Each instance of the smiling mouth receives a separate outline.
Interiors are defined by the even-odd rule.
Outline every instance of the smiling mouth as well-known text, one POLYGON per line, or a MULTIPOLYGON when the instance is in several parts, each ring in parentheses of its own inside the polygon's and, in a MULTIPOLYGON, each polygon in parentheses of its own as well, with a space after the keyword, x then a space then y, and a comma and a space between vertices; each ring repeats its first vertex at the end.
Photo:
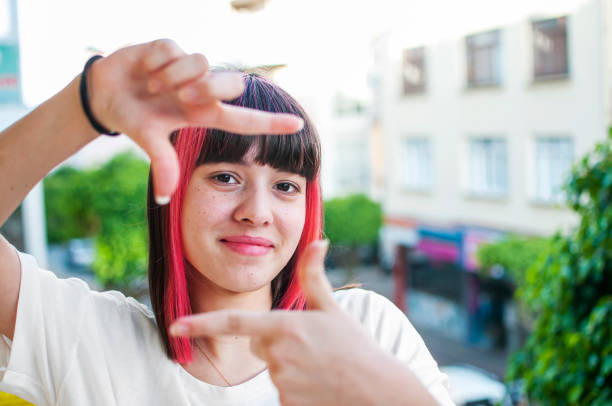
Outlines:
POLYGON ((249 256, 261 256, 266 254, 271 251, 274 247, 271 241, 262 238, 243 236, 238 237, 230 237, 219 240, 227 248, 236 253, 249 256))

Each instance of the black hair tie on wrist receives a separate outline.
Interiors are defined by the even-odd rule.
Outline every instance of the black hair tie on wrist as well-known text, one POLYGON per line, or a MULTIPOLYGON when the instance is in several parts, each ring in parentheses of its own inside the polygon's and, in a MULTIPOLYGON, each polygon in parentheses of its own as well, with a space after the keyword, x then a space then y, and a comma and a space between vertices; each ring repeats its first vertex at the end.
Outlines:
POLYGON ((85 113, 90 123, 95 130, 101 134, 112 136, 116 136, 120 134, 119 132, 110 131, 97 121, 94 117, 89 104, 89 100, 87 92, 87 73, 92 63, 101 58, 101 55, 94 55, 87 61, 82 72, 80 82, 80 97, 82 106, 85 113))

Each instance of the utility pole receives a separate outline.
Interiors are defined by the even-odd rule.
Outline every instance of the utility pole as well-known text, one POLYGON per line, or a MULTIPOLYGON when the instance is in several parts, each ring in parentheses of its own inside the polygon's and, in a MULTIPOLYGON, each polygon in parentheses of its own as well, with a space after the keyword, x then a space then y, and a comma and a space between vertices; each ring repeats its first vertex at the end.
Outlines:
MULTIPOLYGON (((8 0, 0 4, 0 29, 0 130, 5 128, 28 113, 29 109, 22 103, 22 84, 20 64, 20 48, 18 30, 18 19, 17 0, 8 0)), ((47 264, 47 245, 42 182, 38 182, 26 197, 17 211, 9 218, 5 224, 8 230, 6 237, 18 248, 35 256, 39 264, 44 268, 47 264)))

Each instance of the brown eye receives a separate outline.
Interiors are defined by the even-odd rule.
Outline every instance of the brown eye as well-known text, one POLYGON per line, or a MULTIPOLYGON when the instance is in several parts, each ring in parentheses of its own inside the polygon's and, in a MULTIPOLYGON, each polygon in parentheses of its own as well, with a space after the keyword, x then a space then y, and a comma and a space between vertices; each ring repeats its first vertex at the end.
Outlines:
POLYGON ((298 188, 294 185, 291 183, 287 182, 283 182, 276 185, 277 189, 283 192, 288 193, 293 193, 298 191, 298 188))
POLYGON ((229 184, 233 184, 237 183, 235 177, 231 175, 226 173, 221 173, 223 174, 218 174, 213 176, 213 179, 221 183, 229 184))

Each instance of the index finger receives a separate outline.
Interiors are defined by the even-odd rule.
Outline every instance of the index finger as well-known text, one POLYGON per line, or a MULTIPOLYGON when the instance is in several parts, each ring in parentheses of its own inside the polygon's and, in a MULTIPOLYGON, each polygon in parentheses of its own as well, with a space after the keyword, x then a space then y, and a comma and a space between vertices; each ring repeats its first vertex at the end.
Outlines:
POLYGON ((215 107, 212 111, 205 109, 201 118, 195 113, 195 119, 202 122, 190 123, 197 125, 224 130, 233 133, 248 135, 273 134, 291 134, 301 130, 304 124, 303 119, 294 114, 286 113, 274 113, 217 102, 215 107))
POLYGON ((176 336, 198 337, 203 336, 234 335, 242 335, 264 337, 275 335, 279 329, 279 325, 284 312, 274 311, 266 313, 252 311, 234 310, 222 310, 198 314, 181 318, 174 322, 170 327, 170 334, 176 336))

